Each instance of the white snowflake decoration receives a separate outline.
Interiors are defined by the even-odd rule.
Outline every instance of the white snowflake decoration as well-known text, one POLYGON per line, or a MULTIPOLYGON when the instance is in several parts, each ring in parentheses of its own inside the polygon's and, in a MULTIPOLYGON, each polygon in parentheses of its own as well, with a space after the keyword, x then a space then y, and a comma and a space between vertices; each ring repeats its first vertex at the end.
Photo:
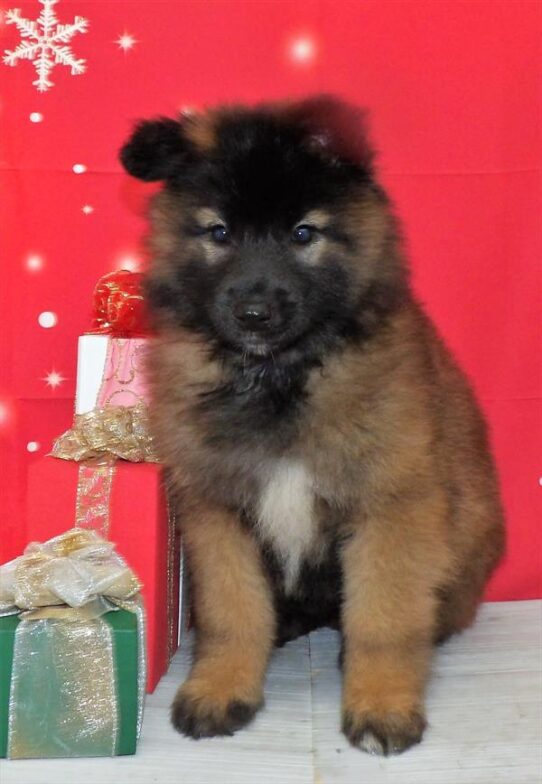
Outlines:
POLYGON ((5 50, 4 63, 13 67, 21 60, 33 61, 38 77, 33 83, 40 92, 46 91, 55 84, 48 78, 54 66, 58 64, 70 66, 72 76, 85 72, 85 60, 75 58, 68 44, 76 33, 83 33, 87 31, 88 21, 82 17, 76 16, 72 24, 59 24, 53 7, 59 0, 39 0, 43 8, 37 20, 33 21, 23 18, 19 9, 8 10, 5 15, 5 24, 15 24, 23 40, 13 51, 5 50))

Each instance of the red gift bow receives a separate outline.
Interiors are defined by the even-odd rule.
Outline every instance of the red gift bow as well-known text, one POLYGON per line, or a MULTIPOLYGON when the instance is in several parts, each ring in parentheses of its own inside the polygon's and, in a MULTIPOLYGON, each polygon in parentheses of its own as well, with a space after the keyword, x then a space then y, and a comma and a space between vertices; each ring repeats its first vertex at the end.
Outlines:
POLYGON ((93 323, 90 330, 90 334, 107 334, 116 337, 126 338, 141 337, 149 334, 148 318, 142 288, 143 274, 122 269, 107 274, 99 279, 94 290, 93 299, 93 323))

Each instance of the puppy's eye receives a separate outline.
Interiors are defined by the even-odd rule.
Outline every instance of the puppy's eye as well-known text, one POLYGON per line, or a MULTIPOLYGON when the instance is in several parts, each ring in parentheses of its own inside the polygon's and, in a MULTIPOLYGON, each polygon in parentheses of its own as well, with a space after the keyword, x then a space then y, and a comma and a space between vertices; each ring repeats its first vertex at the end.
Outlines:
POLYGON ((213 226, 209 229, 209 233, 213 241, 218 244, 223 244, 229 242, 230 236, 228 229, 224 225, 218 224, 213 226))
POLYGON ((295 243, 300 244, 307 244, 313 240, 315 235, 315 228, 308 225, 300 225, 295 228, 292 233, 292 239, 295 243))

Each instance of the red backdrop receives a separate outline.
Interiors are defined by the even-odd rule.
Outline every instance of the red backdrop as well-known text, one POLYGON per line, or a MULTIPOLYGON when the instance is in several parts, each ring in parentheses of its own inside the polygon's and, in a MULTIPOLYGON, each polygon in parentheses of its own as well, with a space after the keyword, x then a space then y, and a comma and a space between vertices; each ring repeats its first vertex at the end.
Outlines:
POLYGON ((25 19, 36 20, 44 3, 3 0, 0 42, 9 62, 0 66, 3 147, 0 159, 2 243, 0 432, 4 448, 1 468, 2 560, 14 556, 25 543, 24 510, 27 464, 48 451, 52 438, 70 424, 74 387, 77 336, 87 326, 90 294, 97 277, 118 266, 144 267, 140 242, 145 230, 144 203, 152 188, 131 180, 121 171, 116 154, 135 119, 223 101, 298 96, 326 89, 369 107, 382 175, 402 217, 417 291, 470 376, 489 419, 509 523, 509 554, 487 593, 492 599, 525 598, 541 595, 540 475, 540 363, 538 342, 540 303, 540 75, 541 3, 524 1, 346 2, 338 0, 307 2, 158 2, 63 0, 51 6, 62 24, 72 24, 76 15, 88 20, 88 27, 51 41, 61 59, 86 60, 86 72, 76 75, 62 62, 41 74, 55 85, 40 93, 34 63, 20 56, 41 30, 16 21, 8 11, 16 5, 25 19))

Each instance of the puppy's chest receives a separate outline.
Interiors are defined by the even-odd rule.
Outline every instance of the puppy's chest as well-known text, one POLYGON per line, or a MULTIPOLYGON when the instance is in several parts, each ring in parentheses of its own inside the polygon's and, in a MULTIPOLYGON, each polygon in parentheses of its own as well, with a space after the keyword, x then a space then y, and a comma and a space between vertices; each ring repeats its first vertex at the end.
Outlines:
POLYGON ((256 534, 264 544, 272 548, 282 568, 284 579, 284 588, 287 593, 294 590, 303 562, 308 559, 318 559, 324 544, 317 506, 314 477, 302 460, 291 458, 280 458, 269 462, 261 472, 259 483, 259 492, 252 511, 256 534))

